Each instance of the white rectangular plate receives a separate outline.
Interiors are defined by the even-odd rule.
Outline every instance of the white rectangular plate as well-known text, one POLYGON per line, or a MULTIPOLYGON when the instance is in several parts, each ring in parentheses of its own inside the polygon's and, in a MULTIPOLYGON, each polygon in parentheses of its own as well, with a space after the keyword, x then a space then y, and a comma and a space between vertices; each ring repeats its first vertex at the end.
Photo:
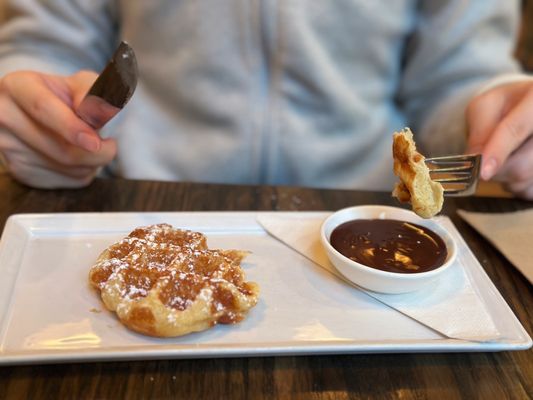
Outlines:
MULTIPOLYGON (((171 213, 87 213, 15 215, 8 218, 0 243, 0 364, 111 360, 315 354, 392 352, 427 352, 520 350, 531 347, 530 338, 473 256, 471 264, 465 267, 503 337, 496 342, 482 343, 454 340, 442 336, 346 284, 267 234, 256 221, 258 212, 175 212, 171 213), (242 264, 248 280, 257 282, 261 289, 260 300, 244 321, 235 325, 218 325, 207 331, 170 339, 151 338, 129 331, 102 305, 98 294, 88 286, 88 271, 102 250, 123 237, 136 227, 161 222, 170 223, 176 227, 204 232, 211 248, 244 249, 253 252, 242 264)), ((327 213, 302 213, 316 218, 327 213)), ((465 245, 462 251, 471 252, 465 245)))

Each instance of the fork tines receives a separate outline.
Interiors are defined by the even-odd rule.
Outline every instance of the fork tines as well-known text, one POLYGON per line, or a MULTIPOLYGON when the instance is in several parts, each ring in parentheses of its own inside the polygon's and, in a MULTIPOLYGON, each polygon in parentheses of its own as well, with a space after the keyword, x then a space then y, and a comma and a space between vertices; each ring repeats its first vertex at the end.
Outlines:
POLYGON ((430 169, 430 174, 433 181, 441 183, 444 189, 445 196, 467 196, 475 193, 478 181, 481 162, 481 154, 469 154, 467 155, 457 155, 440 157, 428 158, 425 161, 430 169))

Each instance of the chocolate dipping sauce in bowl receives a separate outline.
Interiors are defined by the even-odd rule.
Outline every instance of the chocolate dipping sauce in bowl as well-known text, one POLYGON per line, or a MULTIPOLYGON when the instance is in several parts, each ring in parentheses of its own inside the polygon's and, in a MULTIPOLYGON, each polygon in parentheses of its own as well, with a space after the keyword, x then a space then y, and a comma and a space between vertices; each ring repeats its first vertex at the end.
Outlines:
POLYGON ((393 207, 374 205, 348 207, 335 212, 324 221, 321 228, 321 242, 331 262, 342 275, 354 283, 366 289, 377 292, 395 294, 411 292, 422 288, 429 283, 439 278, 452 264, 456 256, 456 244, 450 233, 434 219, 423 219, 410 210, 393 207))

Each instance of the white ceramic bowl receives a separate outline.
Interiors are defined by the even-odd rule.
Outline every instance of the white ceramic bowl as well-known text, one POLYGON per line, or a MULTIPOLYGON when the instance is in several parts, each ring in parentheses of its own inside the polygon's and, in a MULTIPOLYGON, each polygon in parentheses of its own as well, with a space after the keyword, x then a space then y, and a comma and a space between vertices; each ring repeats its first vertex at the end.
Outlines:
POLYGON ((450 267, 455 259, 457 250, 455 241, 449 232, 441 225, 433 219, 423 219, 411 211, 400 208, 376 205, 369 205, 365 206, 356 206, 342 209, 334 213, 323 222, 320 235, 322 244, 330 260, 340 273, 354 283, 371 291, 394 294, 411 292, 419 289, 438 278, 450 267), (426 272, 407 274, 384 271, 369 267, 354 261, 343 255, 330 244, 330 237, 333 230, 342 223, 356 219, 394 219, 414 223, 428 228, 440 236, 443 240, 447 248, 447 257, 443 265, 435 269, 426 272))

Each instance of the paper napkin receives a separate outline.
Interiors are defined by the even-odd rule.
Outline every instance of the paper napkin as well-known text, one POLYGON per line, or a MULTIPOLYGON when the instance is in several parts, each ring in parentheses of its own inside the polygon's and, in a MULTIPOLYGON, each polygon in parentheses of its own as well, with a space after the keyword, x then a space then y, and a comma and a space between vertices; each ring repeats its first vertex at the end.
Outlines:
POLYGON ((533 243, 533 208, 527 210, 503 213, 488 213, 470 212, 462 210, 458 210, 458 214, 496 247, 533 285, 533 257, 532 253, 533 243))
POLYGON ((385 305, 394 309, 449 338, 473 341, 488 341, 498 339, 500 335, 482 300, 472 286, 462 264, 463 260, 461 254, 465 250, 463 242, 459 243, 459 256, 456 262, 440 280, 419 291, 405 294, 382 294, 366 290, 352 283, 341 275, 330 262, 320 242, 320 228, 325 215, 312 216, 295 214, 283 215, 273 213, 260 215, 257 222, 271 235, 304 256, 349 284, 362 291, 385 305))

